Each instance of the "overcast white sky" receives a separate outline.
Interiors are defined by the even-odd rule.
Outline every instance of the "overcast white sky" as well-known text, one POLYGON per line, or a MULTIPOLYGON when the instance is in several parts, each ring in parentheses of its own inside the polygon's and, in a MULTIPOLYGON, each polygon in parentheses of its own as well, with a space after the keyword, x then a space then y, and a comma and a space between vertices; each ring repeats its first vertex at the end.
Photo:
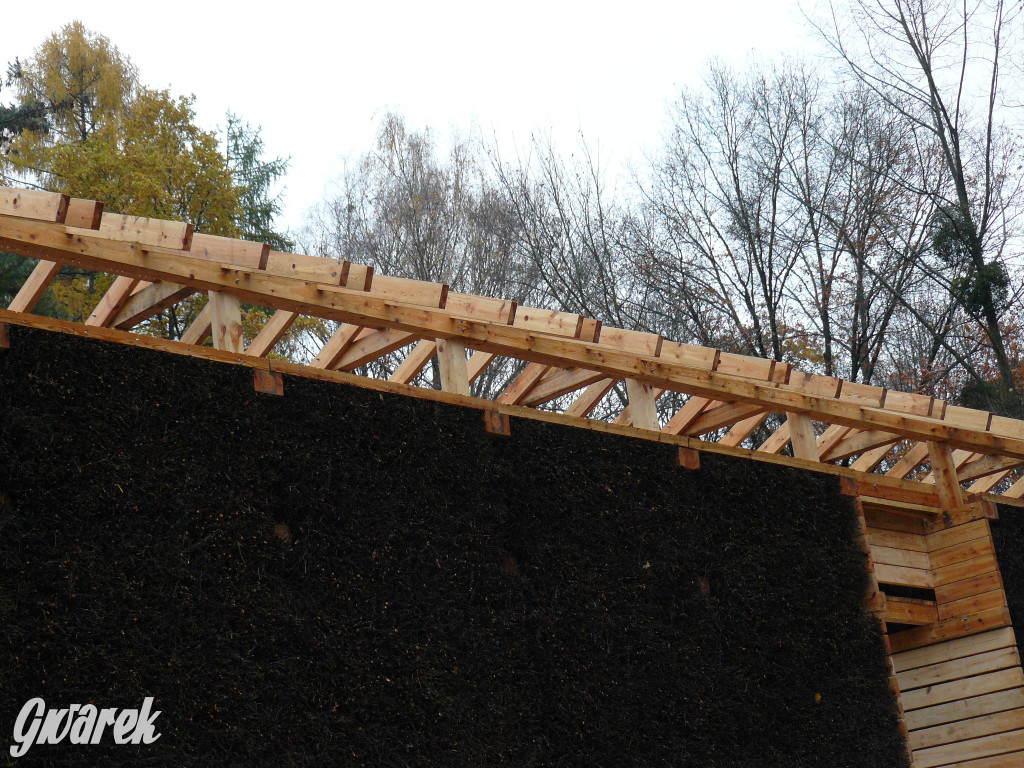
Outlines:
POLYGON ((666 105, 681 85, 695 81, 709 55, 740 63, 752 52, 762 55, 821 50, 799 15, 797 0, 742 0, 610 3, 519 0, 513 3, 463 2, 287 2, 238 4, 190 0, 162 4, 49 0, 44 3, 15 3, 5 8, 0 33, 0 63, 29 56, 44 38, 75 18, 108 38, 135 61, 144 84, 197 96, 198 123, 209 130, 222 125, 227 109, 262 127, 269 155, 291 155, 283 223, 297 228, 307 208, 321 198, 345 158, 370 150, 379 116, 392 109, 405 115, 411 127, 465 130, 474 124, 487 134, 497 132, 505 148, 527 142, 532 131, 551 131, 561 149, 570 150, 580 129, 610 167, 618 167, 657 143, 666 105))

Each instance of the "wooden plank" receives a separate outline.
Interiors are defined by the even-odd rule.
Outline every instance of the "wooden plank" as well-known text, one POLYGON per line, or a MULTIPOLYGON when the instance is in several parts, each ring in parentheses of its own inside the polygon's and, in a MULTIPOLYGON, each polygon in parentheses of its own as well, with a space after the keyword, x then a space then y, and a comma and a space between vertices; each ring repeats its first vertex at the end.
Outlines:
POLYGON ((267 257, 266 269, 268 273, 305 280, 313 280, 334 285, 345 285, 351 265, 347 260, 335 259, 283 252, 270 250, 267 257))
POLYGON ((948 602, 938 606, 938 620, 943 621, 971 615, 989 610, 1008 606, 1005 593, 1000 585, 999 588, 948 602))
POLYGON ((861 432, 852 428, 841 425, 829 425, 817 439, 817 444, 819 455, 823 457, 846 437, 861 432))
POLYGON ((1018 459, 996 456, 983 456, 959 467, 957 471, 958 482, 967 482, 988 476, 1007 472, 1016 467, 1021 466, 1022 462, 1018 459))
POLYGON ((930 440, 927 445, 939 498, 944 510, 955 510, 961 508, 964 504, 964 497, 958 480, 956 467, 952 455, 951 445, 930 440))
POLYGON ((955 639, 947 642, 891 654, 890 658, 894 671, 898 674, 906 671, 1011 647, 1016 647, 1015 633, 1010 626, 988 632, 955 639))
POLYGON ((469 385, 465 346, 458 341, 443 339, 438 339, 436 352, 439 365, 442 389, 447 392, 468 395, 470 391, 469 385))
POLYGON ((1004 607, 981 612, 972 615, 940 622, 930 627, 922 627, 892 634, 889 637, 892 652, 896 653, 918 647, 946 641, 1011 625, 1009 613, 1004 607))
POLYGON ((944 724, 948 724, 1018 708, 1024 708, 1024 688, 1012 688, 1007 690, 953 701, 943 704, 911 711, 904 714, 904 719, 909 730, 913 731, 932 728, 944 724))
POLYGON ((994 555, 990 554, 975 559, 953 563, 945 567, 932 570, 933 582, 936 588, 969 578, 983 575, 998 570, 996 559, 994 555))
POLYGON ((374 278, 374 269, 372 265, 349 264, 348 270, 343 282, 346 289, 362 292, 367 292, 371 290, 374 278))
POLYGON ((700 469, 700 456, 699 451, 687 448, 681 447, 677 450, 676 459, 676 466, 682 468, 692 471, 696 471, 700 469))
POLYGON ((449 291, 447 295, 446 309, 454 315, 507 325, 513 323, 517 310, 517 303, 513 301, 489 298, 449 291))
POLYGON ((31 312, 45 293, 50 284, 59 272, 62 264, 52 261, 40 260, 7 308, 11 311, 18 312, 31 312))
POLYGON ((582 315, 528 307, 518 307, 512 325, 519 329, 572 338, 579 338, 583 328, 584 319, 582 315))
POLYGON ((566 415, 583 418, 587 417, 596 406, 611 390, 616 383, 616 379, 606 378, 588 386, 573 402, 566 411, 566 415))
POLYGON ((390 377, 389 381, 404 383, 409 383, 418 375, 434 355, 436 351, 436 341, 424 339, 420 341, 410 352, 390 377))
POLYGON ((886 509, 864 503, 865 515, 868 526, 874 529, 909 533, 923 536, 926 529, 924 519, 920 514, 904 514, 896 510, 886 509))
POLYGON ((936 551, 979 539, 991 539, 991 528, 987 519, 980 519, 957 526, 929 533, 926 538, 929 551, 936 551))
POLYGON ((874 470, 891 451, 900 440, 895 440, 888 443, 867 451, 855 460, 851 468, 861 472, 870 472, 874 470))
POLYGON ((942 415, 935 412, 936 399, 929 396, 892 390, 888 390, 884 406, 887 410, 891 410, 910 415, 921 416, 932 416, 937 418, 942 415))
POLYGON ((968 598, 986 593, 995 590, 1001 590, 1003 586, 1001 575, 998 570, 974 576, 954 582, 947 583, 935 588, 936 600, 939 604, 953 603, 968 598))
MULTIPOLYGON (((146 246, 161 247, 179 251, 189 251, 194 231, 192 225, 184 222, 132 216, 105 212, 101 218, 98 234, 106 239, 117 242, 136 243, 146 246)), ((88 230, 69 226, 67 232, 73 235, 82 232, 97 234, 88 230)))
POLYGON ((180 340, 182 344, 202 345, 207 338, 211 335, 211 309, 208 301, 202 308, 196 317, 183 334, 180 340))
POLYGON ((58 223, 65 222, 70 200, 68 195, 51 192, 7 187, 0 187, 0 215, 58 223))
POLYGON ((885 446, 890 446, 899 438, 891 433, 878 430, 869 430, 865 431, 856 431, 833 446, 827 451, 821 451, 822 461, 837 461, 885 446))
POLYGON ((909 746, 914 751, 1015 730, 1024 730, 1024 707, 997 713, 988 714, 968 720, 920 730, 910 734, 909 746))
POLYGON ((99 230, 104 209, 104 204, 93 200, 70 198, 67 212, 64 222, 66 226, 95 230, 99 230))
POLYGON ((838 398, 848 403, 869 407, 879 408, 883 407, 886 400, 887 391, 884 387, 880 387, 847 381, 844 381, 838 398))
POLYGON ((1009 468, 986 476, 979 479, 971 485, 968 489, 969 494, 990 492, 993 488, 1013 473, 1013 469, 1009 468))
POLYGON ((951 405, 947 405, 941 420, 971 430, 986 431, 990 428, 993 416, 990 412, 951 405))
POLYGON ((793 450, 795 457, 817 462, 819 459, 814 428, 811 420, 807 415, 796 413, 787 413, 787 418, 793 450))
POLYGON ((625 381, 633 425, 643 429, 660 430, 657 413, 656 402, 657 397, 654 388, 647 384, 631 379, 625 381))
POLYGON ((728 375, 765 381, 778 381, 777 377, 788 376, 789 367, 776 365, 775 361, 761 358, 751 357, 723 352, 719 354, 719 363, 716 372, 728 375), (780 368, 780 373, 776 374, 776 367, 780 368))
POLYGON ((1024 474, 1004 493, 1004 496, 1012 499, 1024 497, 1024 474))
POLYGON ((364 337, 360 338, 348 348, 336 363, 335 369, 349 371, 357 368, 416 341, 416 337, 407 332, 391 329, 377 330, 364 337))
POLYGON ((886 476, 893 477, 904 478, 916 469, 923 462, 928 458, 928 445, 925 443, 918 443, 910 448, 891 469, 886 472, 886 476))
POLYGON ((124 303, 114 318, 110 321, 109 326, 123 330, 128 330, 194 294, 195 290, 188 286, 160 281, 148 285, 140 291, 136 289, 124 303))
POLYGON ((984 758, 963 761, 956 763, 956 768, 1020 768, 1022 757, 1021 751, 1014 751, 1005 753, 984 758))
POLYGON ((784 421, 781 425, 757 450, 763 453, 778 454, 789 444, 791 439, 789 421, 784 421))
POLYGON ((551 367, 535 363, 529 363, 509 386, 496 398, 496 402, 517 405, 521 404, 535 385, 547 374, 551 367))
POLYGON ((600 341, 601 345, 646 356, 656 357, 660 355, 664 339, 662 335, 605 326, 601 329, 600 341))
MULTIPOLYGON (((897 674, 901 692, 904 697, 911 691, 919 689, 933 689, 939 685, 987 674, 1014 667, 1020 667, 1019 653, 1014 645, 998 649, 918 668, 897 674)), ((931 695, 928 691, 923 695, 931 695)), ((908 709, 915 708, 907 705, 908 709)))
POLYGON ((707 410, 717 403, 707 398, 692 395, 687 401, 668 422, 662 430, 668 434, 680 434, 685 431, 707 410))
MULTIPOLYGON (((966 761, 1016 751, 1024 750, 1024 729, 978 738, 938 747, 916 751, 914 755, 914 768, 935 768, 955 764, 961 765, 966 761)), ((1017 756, 1018 766, 1022 758, 1017 756)), ((978 767, 967 764, 972 768, 978 767)))
POLYGON ((133 291, 140 281, 136 278, 120 276, 116 278, 111 286, 104 294, 86 321, 85 325, 92 326, 107 327, 127 302, 133 291))
POLYGON ((237 296, 220 292, 212 291, 208 293, 210 312, 211 335, 215 349, 240 353, 244 351, 244 341, 242 331, 240 302, 237 296))
POLYGON ((341 324, 312 361, 310 365, 315 368, 334 369, 338 361, 344 353, 357 339, 365 329, 361 326, 353 324, 341 324))
POLYGON ((246 350, 246 354, 258 357, 264 357, 269 353, 285 334, 297 318, 297 313, 282 310, 278 310, 271 316, 246 350))
POLYGON ((869 526, 867 530, 867 537, 870 544, 874 546, 889 547, 916 552, 926 553, 928 549, 926 538, 923 534, 896 530, 889 530, 869 526))
POLYGON ((877 546, 872 544, 870 548, 873 561, 877 564, 885 564, 925 570, 930 570, 929 555, 924 552, 907 550, 883 546, 877 546))
POLYGON ((901 690, 900 700, 906 712, 982 695, 1021 687, 1024 682, 1024 675, 1019 666, 1011 667, 928 687, 923 687, 910 691, 901 690))
POLYGON ((761 412, 736 423, 730 428, 729 432, 718 441, 722 445, 738 446, 745 440, 767 419, 770 414, 769 412, 761 412))
POLYGON ((377 274, 373 279, 372 290, 375 295, 388 300, 418 306, 444 308, 447 302, 449 286, 447 284, 427 282, 377 274))
POLYGON ((662 342, 660 356, 662 360, 690 367, 706 369, 712 371, 717 369, 721 353, 718 349, 685 344, 668 340, 662 342))
POLYGON ((196 258, 214 262, 240 266, 256 270, 265 270, 269 257, 271 247, 267 244, 205 234, 196 233, 192 239, 189 255, 196 258))
POLYGON ((471 355, 467 364, 467 370, 470 384, 476 381, 497 356, 493 353, 484 352, 477 350, 471 355))
POLYGON ((819 375, 793 369, 789 377, 789 384, 799 390, 811 395, 832 398, 838 398, 844 381, 838 378, 819 375))
POLYGON ((962 544, 931 551, 929 555, 933 571, 957 564, 970 561, 987 556, 995 556, 994 546, 991 538, 980 538, 962 544))
POLYGON ((564 369, 558 369, 552 368, 530 393, 523 404, 532 407, 545 403, 551 400, 590 385, 604 378, 602 374, 580 368, 564 369))
POLYGON ((754 415, 766 412, 758 406, 741 403, 724 403, 704 411, 690 426, 683 430, 682 434, 695 436, 704 434, 744 420, 754 415))
POLYGON ((875 563, 875 574, 879 583, 920 588, 925 589, 932 588, 933 584, 931 572, 927 570, 875 563))
POLYGON ((933 601, 891 596, 887 595, 885 599, 885 608, 883 614, 885 621, 893 623, 919 626, 933 624, 938 621, 937 608, 933 601))

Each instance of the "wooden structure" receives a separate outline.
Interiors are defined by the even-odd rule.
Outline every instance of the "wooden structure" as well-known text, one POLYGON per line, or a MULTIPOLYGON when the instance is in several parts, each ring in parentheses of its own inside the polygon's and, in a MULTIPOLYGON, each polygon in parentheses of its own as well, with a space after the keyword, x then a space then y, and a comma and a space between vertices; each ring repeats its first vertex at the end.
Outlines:
POLYGON ((282 395, 284 376, 306 376, 456 403, 481 410, 487 430, 507 435, 511 415, 621 433, 678 445, 680 467, 699 469, 699 452, 716 452, 837 475, 858 506, 874 582, 865 602, 881 619, 891 651, 892 685, 899 694, 910 748, 917 768, 957 765, 992 768, 1024 764, 1024 677, 989 528, 997 503, 1024 507, 1024 422, 951 405, 938 399, 801 372, 786 364, 671 341, 655 334, 610 327, 580 315, 516 305, 513 301, 455 293, 445 285, 377 275, 369 265, 273 251, 266 245, 199 234, 186 224, 106 213, 100 203, 48 193, 0 187, 0 249, 40 260, 8 308, 0 310, 0 347, 10 343, 6 325, 23 325, 252 367, 257 390, 282 395), (83 325, 31 314, 62 265, 75 265, 117 276, 83 325), (266 357, 300 314, 338 321, 338 329, 308 366, 266 357), (196 293, 208 294, 208 304, 178 342, 130 332, 134 326, 196 293), (520 375, 493 401, 470 397, 470 386, 499 356, 523 362, 520 375), (269 322, 247 346, 241 332, 242 301, 274 310, 269 322), (630 403, 610 422, 587 418, 618 383, 623 383, 630 403), (400 351, 404 358, 387 382, 351 373, 377 358, 400 351), (663 425, 655 403, 668 390, 689 398, 663 425), (436 357, 442 392, 409 384, 436 357), (774 413, 782 425, 756 448, 740 447, 774 413), (212 337, 213 349, 198 345, 212 337))

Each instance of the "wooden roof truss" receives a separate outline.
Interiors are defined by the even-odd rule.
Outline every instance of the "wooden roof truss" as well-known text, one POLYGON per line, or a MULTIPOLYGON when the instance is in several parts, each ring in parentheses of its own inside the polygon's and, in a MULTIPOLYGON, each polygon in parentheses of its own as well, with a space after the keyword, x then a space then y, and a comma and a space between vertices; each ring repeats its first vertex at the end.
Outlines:
POLYGON ((800 371, 787 364, 666 340, 661 335, 611 327, 577 314, 519 306, 513 301, 456 293, 446 285, 375 274, 373 267, 339 260, 273 251, 268 245, 195 233, 188 224, 107 213, 101 203, 43 192, 0 187, 0 249, 40 259, 0 321, 39 325, 31 312, 63 265, 74 265, 117 276, 85 322, 93 333, 127 331, 195 293, 206 293, 210 301, 176 344, 200 344, 211 336, 214 348, 246 360, 265 358, 301 314, 338 321, 338 328, 306 368, 349 373, 387 355, 405 350, 389 381, 408 385, 435 357, 444 392, 469 396, 471 384, 500 356, 526 365, 497 398, 494 405, 559 413, 576 421, 588 417, 617 384, 627 393, 628 405, 609 420, 612 425, 655 432, 663 439, 767 460, 846 467, 877 493, 950 511, 961 510, 980 498, 1019 504, 1024 495, 1024 422, 952 405, 932 397, 861 384, 800 371), (243 301, 273 310, 269 321, 246 348, 242 334, 240 305, 243 301), (753 451, 739 448, 774 414, 781 425, 753 451), (668 391, 688 396, 680 408, 661 423, 657 401, 668 391))

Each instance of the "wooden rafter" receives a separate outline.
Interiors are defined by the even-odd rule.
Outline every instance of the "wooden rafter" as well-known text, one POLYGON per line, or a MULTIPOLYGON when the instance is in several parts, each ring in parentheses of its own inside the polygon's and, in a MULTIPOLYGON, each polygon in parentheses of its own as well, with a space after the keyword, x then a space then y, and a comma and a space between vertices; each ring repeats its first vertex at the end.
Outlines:
MULTIPOLYGON (((98 204, 70 199, 60 215, 61 202, 52 196, 12 214, 0 208, 0 247, 54 264, 69 264, 115 274, 115 284, 94 311, 91 324, 130 327, 194 292, 209 292, 212 302, 182 338, 197 344, 210 327, 220 348, 237 350, 233 304, 244 301, 275 311, 249 350, 264 356, 300 314, 339 322, 339 331, 321 350, 316 366, 349 370, 408 346, 392 379, 408 383, 436 354, 447 391, 462 393, 499 356, 526 362, 524 373, 502 396, 506 402, 533 408, 582 389, 564 413, 587 417, 617 382, 623 381, 631 404, 614 421, 657 430, 654 401, 663 390, 690 396, 661 431, 671 435, 703 435, 727 428, 723 446, 740 445, 772 412, 788 416, 759 452, 774 456, 791 444, 798 459, 832 462, 853 458, 857 471, 873 471, 895 445, 906 441, 910 448, 889 471, 890 478, 903 479, 926 461, 954 503, 950 479, 991 489, 1024 461, 1024 423, 929 398, 797 371, 787 364, 668 341, 656 334, 612 327, 573 313, 518 306, 513 302, 450 292, 446 285, 378 275, 368 265, 272 251, 265 245, 191 232, 185 224, 104 214, 98 204), (811 420, 825 425, 817 436, 811 420)), ((26 298, 45 290, 45 271, 23 289, 26 298)))

